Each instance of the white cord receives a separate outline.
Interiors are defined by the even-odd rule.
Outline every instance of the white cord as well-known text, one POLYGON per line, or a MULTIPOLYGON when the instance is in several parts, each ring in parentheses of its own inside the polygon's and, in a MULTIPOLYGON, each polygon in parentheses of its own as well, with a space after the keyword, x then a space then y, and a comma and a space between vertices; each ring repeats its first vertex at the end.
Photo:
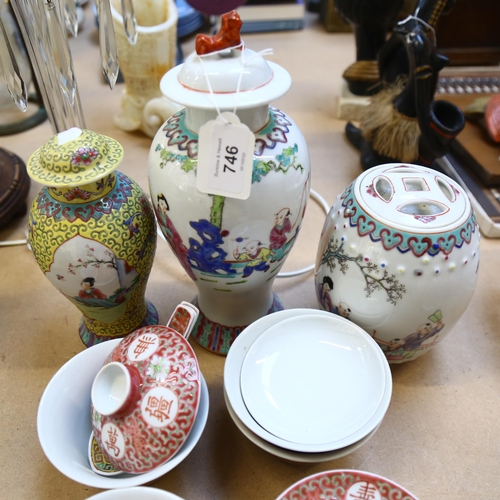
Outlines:
POLYGON ((9 240, 4 241, 0 241, 0 247, 13 246, 23 245, 27 245, 29 250, 31 251, 31 248, 28 242, 28 230, 26 226, 24 230, 25 239, 9 240))
POLYGON ((21 239, 19 240, 4 241, 0 242, 0 247, 5 246, 12 246, 28 244, 26 239, 21 239))
MULTIPOLYGON (((313 270, 316 264, 312 264, 304 268, 294 271, 278 273, 277 278, 283 278, 292 277, 300 275, 305 274, 313 270)), ((330 206, 327 203, 325 199, 317 192, 311 188, 310 193, 310 197, 315 201, 322 207, 326 214, 328 214, 330 210, 330 206)))
POLYGON ((325 213, 327 216, 331 208, 330 206, 322 196, 314 190, 310 188, 310 197, 320 205, 323 209, 325 213))

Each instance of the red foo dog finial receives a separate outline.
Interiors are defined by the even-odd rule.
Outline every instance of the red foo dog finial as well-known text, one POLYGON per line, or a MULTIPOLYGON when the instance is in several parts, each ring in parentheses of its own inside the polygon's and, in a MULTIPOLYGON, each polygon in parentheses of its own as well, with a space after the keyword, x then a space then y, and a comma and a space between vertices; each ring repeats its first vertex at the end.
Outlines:
POLYGON ((198 34, 195 41, 195 50, 198 55, 203 55, 222 50, 237 46, 241 44, 240 31, 242 24, 240 17, 237 12, 234 10, 221 16, 221 27, 218 33, 214 36, 210 36, 202 34, 198 34))

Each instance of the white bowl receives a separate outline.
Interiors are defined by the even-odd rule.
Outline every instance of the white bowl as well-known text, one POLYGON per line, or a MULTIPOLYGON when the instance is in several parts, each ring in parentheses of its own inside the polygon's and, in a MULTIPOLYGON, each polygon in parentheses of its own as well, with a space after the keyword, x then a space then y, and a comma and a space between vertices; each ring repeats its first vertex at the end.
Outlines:
POLYGON ((131 488, 127 488, 115 490, 108 490, 89 497, 88 500, 182 500, 182 498, 166 491, 155 488, 145 487, 133 487, 131 488))
POLYGON ((232 408, 227 396, 226 391, 224 391, 224 396, 228 412, 235 424, 245 437, 262 449, 284 460, 301 463, 320 463, 338 459, 351 454, 371 439, 378 429, 380 424, 363 438, 352 445, 328 452, 318 453, 313 453, 297 452, 276 446, 261 438, 246 427, 238 417, 232 408))
POLYGON ((78 354, 61 367, 48 384, 40 401, 37 418, 37 430, 42 449, 49 460, 58 470, 72 480, 91 487, 109 489, 139 486, 150 482, 169 472, 187 457, 197 443, 205 427, 208 415, 209 397, 205 380, 201 374, 201 395, 199 408, 195 422, 188 438, 175 456, 164 464, 148 472, 141 474, 123 474, 107 477, 96 474, 90 467, 88 456, 88 445, 92 428, 90 413, 92 383, 106 358, 121 340, 117 339, 95 345, 78 354))
MULTIPOLYGON (((244 425, 252 432, 264 440, 276 446, 296 452, 314 453, 329 452, 355 444, 373 431, 381 422, 388 408, 392 392, 392 379, 389 366, 382 352, 370 336, 359 327, 346 319, 333 315, 329 312, 311 309, 292 309, 274 313, 258 320, 246 328, 236 339, 232 345, 226 360, 224 370, 224 387, 226 391, 227 397, 234 412, 244 425), (376 366, 384 372, 383 388, 378 405, 372 409, 370 418, 354 432, 348 432, 332 442, 320 443, 299 443, 284 439, 272 433, 253 417, 246 404, 242 392, 241 375, 244 362, 253 345, 265 332, 286 320, 296 319, 306 315, 312 315, 318 318, 332 318, 340 330, 352 332, 356 336, 361 336, 364 342, 372 344, 371 355, 377 357, 376 366)), ((346 374, 338 373, 332 383, 332 388, 344 378, 346 374)), ((342 402, 339 402, 339 412, 342 408, 342 402)), ((303 365, 296 368, 304 371, 303 365)), ((256 385, 260 384, 261 380, 255 380, 256 385)))

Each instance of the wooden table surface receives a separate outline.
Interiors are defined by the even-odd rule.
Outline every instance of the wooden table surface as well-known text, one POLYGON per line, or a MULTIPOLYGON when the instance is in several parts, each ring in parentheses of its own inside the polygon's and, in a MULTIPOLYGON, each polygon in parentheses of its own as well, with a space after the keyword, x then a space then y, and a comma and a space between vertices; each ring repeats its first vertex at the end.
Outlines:
MULTIPOLYGON (((380 474, 406 487, 422 500, 500 499, 498 480, 500 469, 500 356, 499 308, 500 240, 481 239, 481 263, 476 291, 469 307, 450 335, 430 352, 412 362, 392 367, 393 389, 391 404, 380 428, 370 441, 347 457, 325 463, 305 465, 285 462, 252 444, 234 425, 223 402, 223 376, 224 358, 208 352, 192 341, 209 388, 210 408, 206 430, 190 455, 179 466, 152 484, 187 499, 273 500, 292 483, 313 473, 333 469, 358 469, 380 474)), ((0 436, 3 460, 0 469, 0 497, 12 499, 84 499, 98 492, 66 478, 47 461, 37 438, 36 419, 39 400, 49 380, 66 361, 84 349, 77 332, 80 314, 44 277, 26 245, 0 247, 0 436)), ((308 143, 312 165, 312 187, 331 205, 344 188, 361 173, 358 154, 347 142, 343 133, 345 122, 336 118, 343 71, 355 58, 353 35, 326 33, 316 16, 308 14, 306 29, 296 31, 244 35, 246 45, 255 50, 274 49, 269 59, 288 69, 294 82, 288 94, 273 104, 288 113, 302 130, 308 143)), ((120 170, 135 179, 147 191, 147 160, 151 139, 140 133, 126 133, 116 128, 112 116, 120 111, 120 84, 112 91, 104 84, 101 74, 96 29, 87 9, 87 21, 79 37, 70 41, 87 128, 113 137, 124 145, 125 157, 120 170)), ((178 302, 191 299, 197 294, 194 286, 165 242, 160 240, 146 295, 159 309, 161 322, 165 322, 178 302)), ((313 262, 325 214, 315 202, 310 202, 300 236, 283 270, 301 269, 313 262)), ((274 288, 287 308, 304 307, 317 308, 313 277, 311 273, 293 278, 277 279, 274 288)), ((9 149, 25 160, 53 134, 48 121, 36 128, 17 135, 0 137, 0 147, 9 149)), ((0 241, 24 238, 25 219, 19 219, 0 232, 0 241)), ((193 37, 183 42, 185 54, 193 49, 193 37)), ((29 196, 32 200, 41 186, 32 184, 29 196)))

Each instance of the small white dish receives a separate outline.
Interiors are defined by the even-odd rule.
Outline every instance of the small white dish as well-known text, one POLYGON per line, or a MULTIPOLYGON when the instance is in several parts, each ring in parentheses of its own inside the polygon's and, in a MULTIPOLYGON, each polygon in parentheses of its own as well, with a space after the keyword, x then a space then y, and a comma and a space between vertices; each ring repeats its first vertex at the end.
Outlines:
POLYGON ((155 488, 138 486, 140 487, 125 488, 116 490, 108 490, 89 497, 88 500, 182 500, 182 498, 169 492, 155 488))
POLYGON ((378 429, 380 424, 366 436, 352 445, 328 452, 318 453, 309 453, 297 452, 276 446, 261 438, 246 427, 238 417, 232 408, 227 396, 226 390, 224 393, 224 397, 229 414, 235 424, 245 437, 263 450, 284 460, 301 463, 321 463, 341 458, 354 452, 372 438, 378 429))
POLYGON ((199 440, 205 427, 208 415, 209 397, 207 385, 201 373, 201 394, 198 412, 192 429, 188 437, 175 456, 164 464, 148 472, 141 474, 132 474, 124 473, 116 476, 106 477, 96 474, 91 468, 88 457, 88 448, 89 438, 92 430, 90 410, 91 398, 91 389, 94 379, 107 357, 122 339, 116 339, 92 346, 76 355, 58 370, 46 387, 39 404, 37 419, 37 428, 39 440, 45 454, 54 467, 70 479, 90 487, 105 489, 125 488, 146 484, 162 476, 174 468, 187 457, 199 440))
MULTIPOLYGON (((224 369, 224 386, 228 400, 234 412, 245 427, 265 441, 275 446, 297 452, 310 453, 320 453, 326 450, 324 445, 312 445, 305 447, 282 439, 270 433, 256 422, 246 407, 241 391, 240 382, 241 369, 245 358, 253 343, 268 329, 284 320, 312 314, 318 317, 331 317, 332 313, 319 310, 304 308, 296 308, 277 312, 263 317, 248 326, 236 339, 233 343, 226 358, 224 369)), ((382 421, 389 406, 392 392, 392 378, 388 363, 384 363, 385 374, 384 393, 382 400, 372 420, 373 427, 366 430, 366 436, 382 421)), ((347 323, 353 328, 360 328, 343 318, 338 317, 338 321, 347 323)), ((327 452, 344 446, 332 446, 327 452)))
POLYGON ((378 419, 373 420, 385 393, 385 359, 375 341, 365 332, 349 323, 341 321, 335 316, 321 316, 309 314, 282 321, 266 330, 251 346, 243 362, 241 372, 241 391, 246 407, 257 423, 269 432, 282 439, 301 446, 301 451, 313 451, 302 447, 325 445, 323 452, 349 445, 359 440, 377 425, 378 419))

